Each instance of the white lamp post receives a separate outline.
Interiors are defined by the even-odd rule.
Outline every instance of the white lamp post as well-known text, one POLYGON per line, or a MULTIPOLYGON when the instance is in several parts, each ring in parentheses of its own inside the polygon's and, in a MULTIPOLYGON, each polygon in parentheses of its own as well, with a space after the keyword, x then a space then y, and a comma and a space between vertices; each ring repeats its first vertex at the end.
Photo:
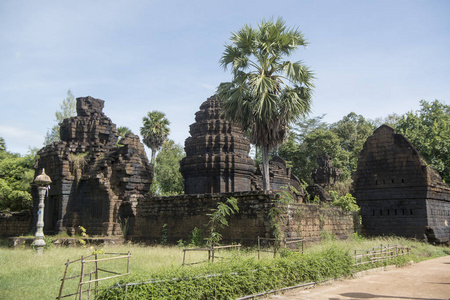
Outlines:
POLYGON ((35 240, 33 244, 35 247, 38 254, 42 254, 45 246, 44 235, 43 231, 44 225, 44 205, 45 207, 44 201, 47 191, 49 188, 49 184, 52 182, 49 176, 45 174, 45 169, 43 169, 41 174, 35 178, 34 183, 38 186, 39 200, 38 213, 37 229, 35 235, 35 240))

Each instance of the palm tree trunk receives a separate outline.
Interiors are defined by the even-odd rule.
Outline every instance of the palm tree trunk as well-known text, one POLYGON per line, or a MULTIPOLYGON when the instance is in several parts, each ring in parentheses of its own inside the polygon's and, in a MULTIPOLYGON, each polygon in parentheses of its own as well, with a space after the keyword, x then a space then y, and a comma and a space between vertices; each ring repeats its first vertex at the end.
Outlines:
POLYGON ((263 171, 263 187, 264 191, 269 191, 271 190, 270 185, 269 164, 269 149, 268 145, 263 145, 262 148, 263 171))
POLYGON ((154 167, 155 166, 156 150, 152 149, 151 150, 151 165, 152 163, 154 167))

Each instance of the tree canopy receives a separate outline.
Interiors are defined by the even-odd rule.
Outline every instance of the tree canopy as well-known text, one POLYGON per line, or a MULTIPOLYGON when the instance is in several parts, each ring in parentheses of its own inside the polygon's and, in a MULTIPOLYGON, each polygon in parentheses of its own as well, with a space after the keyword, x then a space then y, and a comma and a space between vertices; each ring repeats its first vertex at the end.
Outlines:
POLYGON ((117 146, 120 140, 124 138, 127 134, 132 133, 131 129, 125 126, 120 126, 117 128, 117 132, 119 136, 117 142, 116 141, 116 146, 117 146))
POLYGON ((173 140, 168 139, 163 144, 156 157, 154 184, 153 191, 158 194, 165 195, 176 195, 184 193, 184 180, 179 170, 180 168, 180 161, 185 155, 182 147, 174 142, 173 140))
POLYGON ((170 121, 166 118, 164 113, 157 111, 151 111, 153 112, 148 112, 147 116, 143 117, 143 125, 140 129, 140 132, 143 138, 143 143, 151 149, 151 163, 155 163, 156 152, 160 149, 164 142, 167 138, 170 132, 170 127, 169 129, 170 121))
POLYGON ((24 156, 8 152, 5 150, 0 150, 0 210, 19 211, 26 209, 30 209, 32 207, 31 184, 33 180, 34 172, 33 166, 35 162, 35 153, 30 153, 24 156))
POLYGON ((48 145, 61 140, 60 137, 60 127, 59 125, 64 119, 76 116, 76 101, 70 89, 67 91, 67 95, 60 105, 60 110, 55 112, 55 121, 58 123, 54 125, 50 131, 47 131, 45 138, 44 145, 48 145))
POLYGON ((404 134, 419 152, 432 167, 440 173, 445 182, 450 183, 450 106, 438 100, 436 100, 430 103, 421 99, 421 109, 415 112, 411 111, 402 116, 396 125, 396 130, 400 133, 404 134))
POLYGON ((248 134, 251 142, 262 149, 264 187, 265 191, 270 189, 268 170, 268 154, 270 150, 279 145, 286 139, 290 123, 310 112, 313 73, 299 61, 295 62, 284 59, 292 54, 300 46, 306 46, 306 41, 299 29, 287 28, 283 19, 279 18, 275 21, 271 20, 263 20, 256 28, 246 25, 230 37, 231 44, 226 46, 220 62, 225 69, 230 68, 232 73, 232 81, 221 83, 217 91, 225 115, 228 119, 237 123, 248 134))

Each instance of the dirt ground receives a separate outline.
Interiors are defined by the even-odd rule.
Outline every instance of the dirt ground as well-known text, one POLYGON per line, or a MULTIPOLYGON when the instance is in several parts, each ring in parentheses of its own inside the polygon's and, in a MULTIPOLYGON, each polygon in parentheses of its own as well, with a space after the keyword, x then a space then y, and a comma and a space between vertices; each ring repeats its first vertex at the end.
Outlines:
POLYGON ((404 300, 407 299, 419 300, 450 299, 450 256, 445 256, 440 258, 432 259, 400 268, 391 268, 386 271, 381 270, 369 272, 356 278, 336 281, 329 284, 320 285, 310 289, 300 289, 288 291, 281 295, 275 295, 268 298, 275 300, 296 300, 300 299, 305 300, 309 299, 322 300, 377 299, 377 300, 398 299, 404 300))

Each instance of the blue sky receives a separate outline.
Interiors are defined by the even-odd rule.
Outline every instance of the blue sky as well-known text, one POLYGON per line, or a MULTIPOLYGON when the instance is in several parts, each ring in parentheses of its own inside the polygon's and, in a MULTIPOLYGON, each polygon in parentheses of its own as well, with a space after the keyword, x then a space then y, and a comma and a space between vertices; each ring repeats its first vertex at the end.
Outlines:
POLYGON ((148 111, 157 110, 164 112, 171 123, 171 138, 182 146, 201 103, 214 93, 217 86, 222 82, 231 80, 230 73, 219 66, 219 60, 232 32, 247 24, 255 25, 264 18, 282 17, 289 27, 298 27, 309 42, 308 47, 299 49, 290 59, 294 61, 301 60, 316 73, 312 116, 326 114, 325 122, 336 122, 352 111, 370 119, 419 109, 419 101, 437 99, 450 104, 450 0, 330 1, 216 1, 212 0, 198 1, 91 1, 7 1, 0 2, 0 137, 4 138, 9 151, 25 154, 30 147, 42 148, 45 134, 55 123, 55 113, 70 88, 75 97, 90 96, 105 100, 104 112, 118 126, 128 126, 138 135, 142 120, 148 111))

